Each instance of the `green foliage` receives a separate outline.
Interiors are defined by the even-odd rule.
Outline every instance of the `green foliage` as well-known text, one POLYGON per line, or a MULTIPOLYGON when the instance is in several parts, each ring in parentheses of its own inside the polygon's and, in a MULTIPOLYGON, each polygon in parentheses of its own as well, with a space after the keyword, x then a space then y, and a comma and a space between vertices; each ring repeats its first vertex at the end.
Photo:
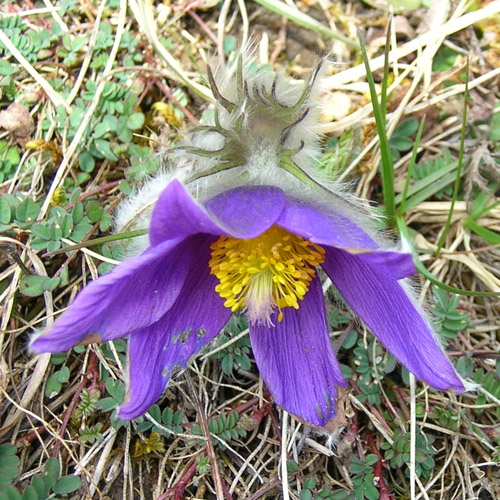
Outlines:
POLYGON ((352 481, 354 486, 353 491, 347 498, 349 500, 361 500, 365 499, 370 500, 379 500, 379 491, 374 485, 374 479, 373 466, 378 460, 378 456, 371 454, 365 456, 364 461, 360 460, 357 456, 352 456, 349 471, 352 475, 352 481))
POLYGON ((103 439, 103 436, 100 431, 104 425, 101 423, 97 423, 90 427, 84 427, 79 431, 80 435, 78 441, 82 443, 89 443, 91 444, 95 442, 103 439))
MULTIPOLYGON (((444 148, 441 156, 437 156, 421 162, 415 166, 412 173, 412 177, 417 180, 425 179, 431 176, 435 177, 438 172, 448 173, 446 167, 454 163, 449 149, 444 148)), ((443 195, 450 196, 452 195, 453 188, 450 181, 447 185, 435 193, 436 199, 442 199, 443 195)))
MULTIPOLYGON (((240 437, 244 437, 246 435, 246 431, 238 425, 240 418, 238 412, 234 411, 227 415, 223 414, 217 417, 209 419, 208 426, 210 433, 218 437, 222 440, 227 442, 233 440, 237 441, 240 437)), ((194 425, 191 432, 196 435, 203 435, 200 425, 194 425)), ((222 445, 219 439, 212 438, 213 445, 222 445)))
POLYGON ((380 384, 375 381, 382 379, 385 375, 392 372, 396 366, 396 362, 394 358, 377 343, 373 340, 366 349, 362 339, 360 338, 357 343, 357 347, 353 350, 355 370, 359 375, 357 381, 357 385, 361 392, 357 397, 360 401, 376 405, 380 404, 380 384))
MULTIPOLYGON (((405 467, 405 473, 408 478, 410 475, 408 464, 410 459, 410 453, 411 445, 410 441, 411 437, 409 433, 402 432, 400 429, 396 429, 394 436, 394 441, 392 445, 385 443, 382 445, 382 449, 385 450, 385 459, 390 463, 391 467, 398 469, 405 467)), ((435 466, 435 462, 432 457, 438 452, 431 446, 435 438, 424 435, 418 426, 417 428, 416 439, 416 466, 415 468, 417 476, 426 479, 430 477, 435 466)))
POLYGON ((13 175, 20 162, 20 155, 16 147, 9 145, 9 143, 3 140, 0 140, 0 183, 10 179, 13 175))
POLYGON ((411 117, 404 120, 397 126, 389 140, 392 158, 393 161, 397 161, 401 157, 401 153, 411 150, 413 146, 413 141, 409 138, 418 130, 418 122, 415 118, 411 117))
POLYGON ((7 486, 11 484, 13 479, 17 477, 19 473, 19 459, 16 454, 16 446, 6 443, 0 445, 0 491, 4 490, 7 486))
MULTIPOLYGON (((496 399, 500 399, 500 381, 498 372, 485 372, 482 367, 474 372, 473 380, 480 385, 490 394, 496 399)), ((490 400, 487 395, 481 392, 478 395, 475 401, 476 406, 481 406, 490 402, 496 402, 490 400)), ((497 406, 496 413, 500 419, 500 406, 497 406)), ((483 411, 480 407, 474 410, 479 413, 483 411)))
POLYGON ((315 167, 321 171, 334 178, 348 167, 351 162, 361 150, 361 135, 359 129, 348 129, 343 132, 340 138, 332 138, 327 141, 325 152, 315 167))
POLYGON ((45 387, 45 394, 48 398, 52 398, 58 395, 62 389, 62 385, 68 382, 70 376, 70 372, 69 367, 65 366, 59 370, 55 371, 47 380, 45 387))
POLYGON ((78 420, 80 420, 93 414, 97 408, 97 404, 100 398, 100 392, 96 391, 92 393, 87 389, 83 389, 80 395, 80 401, 73 414, 73 417, 78 420))
POLYGON ((163 427, 159 427, 143 417, 138 418, 134 420, 138 425, 135 432, 142 433, 151 430, 160 434, 166 437, 172 436, 172 433, 178 434, 183 432, 182 424, 184 419, 184 415, 182 411, 178 411, 174 412, 171 408, 165 408, 162 412, 158 405, 153 405, 148 411, 149 415, 163 427), (171 433, 165 430, 165 428, 173 432, 171 433))
POLYGON ((435 56, 433 60, 432 67, 432 71, 437 72, 443 72, 448 71, 453 68, 458 55, 458 52, 447 46, 443 45, 438 51, 435 56))
MULTIPOLYGON (((250 342, 248 336, 246 335, 219 351, 210 356, 221 361, 221 366, 224 373, 231 375, 236 363, 236 365, 244 370, 250 370, 251 364, 249 355, 250 351, 250 342)), ((233 315, 230 320, 225 329, 217 338, 217 345, 220 346, 225 344, 249 327, 244 316, 233 315)))
POLYGON ((196 464, 196 470, 199 475, 203 475, 209 473, 211 469, 210 461, 209 457, 208 457, 204 455, 198 455, 195 460, 196 464))
POLYGON ((458 295, 450 294, 440 288, 434 287, 432 290, 435 300, 432 306, 433 314, 439 319, 434 323, 438 331, 443 337, 450 338, 456 338, 459 332, 468 327, 470 319, 468 312, 459 309, 460 305, 459 303, 460 299, 458 295))
MULTIPOLYGON (((30 28, 23 20, 22 16, 13 16, 0 18, 0 29, 2 29, 12 43, 24 56, 28 61, 33 62, 43 59, 48 55, 47 49, 51 46, 51 35, 50 31, 46 29, 36 30, 30 28)), ((12 57, 9 51, 0 42, 0 57, 8 59, 12 57)))
POLYGON ((457 409, 447 408, 443 408, 436 406, 430 415, 430 417, 438 421, 441 426, 450 430, 457 431, 459 428, 461 420, 461 414, 457 413, 457 409))
MULTIPOLYGON (((61 495, 67 495, 77 490, 81 485, 81 480, 78 476, 70 475, 60 476, 60 465, 56 458, 50 458, 45 462, 44 474, 33 476, 30 485, 26 487, 21 494, 18 489, 13 486, 9 486, 0 490, 0 500, 47 500, 54 497, 54 494, 61 495)), ((2 456, 2 445, 0 445, 0 460, 2 456)), ((2 477, 3 471, 0 474, 0 478, 2 477)))
POLYGON ((125 395, 125 385, 120 381, 114 380, 110 377, 105 381, 105 386, 107 391, 111 396, 98 401, 97 406, 100 409, 104 411, 109 411, 117 407, 123 403, 125 395))
POLYGON ((31 297, 42 295, 46 291, 52 291, 58 286, 60 282, 60 278, 52 278, 45 276, 33 275, 24 276, 20 281, 19 288, 20 292, 25 295, 31 297))

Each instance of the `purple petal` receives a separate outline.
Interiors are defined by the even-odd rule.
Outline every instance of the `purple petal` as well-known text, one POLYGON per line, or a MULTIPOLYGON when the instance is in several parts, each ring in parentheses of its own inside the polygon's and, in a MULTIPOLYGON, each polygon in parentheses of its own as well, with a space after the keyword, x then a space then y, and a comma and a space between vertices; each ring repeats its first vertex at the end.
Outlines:
POLYGON ((274 327, 259 325, 250 326, 250 337, 255 358, 261 375, 277 404, 281 406, 287 411, 317 426, 324 426, 335 414, 337 387, 346 385, 330 342, 323 296, 319 279, 316 277, 311 283, 310 288, 300 305, 299 309, 285 308, 282 322, 277 321, 277 313, 273 314, 274 327))
POLYGON ((35 352, 60 352, 69 349, 84 339, 89 342, 113 340, 152 323, 162 317, 175 301, 181 289, 196 251, 198 236, 183 241, 173 240, 149 249, 141 255, 127 260, 121 263, 109 273, 92 282, 80 292, 69 308, 54 324, 48 331, 35 339, 30 346, 35 352))
POLYGON ((218 235, 229 235, 244 239, 256 237, 273 225, 283 210, 285 199, 284 194, 280 189, 268 186, 257 187, 253 186, 238 188, 222 193, 207 201, 204 207, 195 201, 185 188, 178 180, 173 180, 161 194, 153 213, 150 230, 150 241, 153 246, 167 240, 199 233, 218 235))
POLYGON ((157 322, 140 331, 132 332, 129 339, 128 351, 129 363, 128 401, 120 408, 119 415, 121 419, 133 419, 145 413, 148 409, 160 396, 167 384, 173 369, 177 366, 184 367, 192 355, 196 353, 219 333, 231 315, 231 311, 223 306, 224 301, 214 290, 218 280, 210 272, 208 264, 210 253, 209 246, 214 238, 205 238, 205 242, 199 248, 199 257, 191 269, 177 300, 167 313, 157 322))
POLYGON ((317 244, 336 247, 366 249, 377 249, 378 245, 364 230, 355 223, 342 215, 334 212, 323 212, 311 207, 296 200, 291 199, 287 199, 285 208, 278 221, 277 224, 287 230, 303 237, 317 244))
POLYGON ((415 274, 416 270, 411 253, 407 253, 382 250, 362 252, 357 252, 352 249, 343 249, 350 254, 355 256, 372 268, 376 268, 379 274, 384 274, 391 277, 396 280, 406 278, 415 274))
POLYGON ((228 233, 235 237, 244 239, 253 238, 260 235, 274 224, 282 212, 285 205, 285 195, 281 189, 270 186, 248 186, 238 188, 219 194, 205 203, 207 210, 227 229, 228 233))
POLYGON ((378 338, 383 345, 411 372, 417 377, 433 387, 442 390, 454 389, 464 391, 464 386, 442 349, 430 325, 399 282, 386 273, 386 268, 370 261, 361 255, 354 255, 342 250, 330 248, 326 250, 326 259, 322 266, 347 303, 378 338))

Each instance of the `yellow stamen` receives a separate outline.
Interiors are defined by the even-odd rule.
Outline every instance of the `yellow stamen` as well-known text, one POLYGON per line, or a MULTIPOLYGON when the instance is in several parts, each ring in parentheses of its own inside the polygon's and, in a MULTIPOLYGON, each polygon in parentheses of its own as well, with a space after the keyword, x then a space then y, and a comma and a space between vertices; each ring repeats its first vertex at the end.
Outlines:
POLYGON ((323 263, 325 252, 321 247, 301 237, 291 233, 277 226, 272 226, 268 231, 253 239, 239 239, 223 236, 211 245, 211 259, 209 263, 211 273, 217 277, 220 283, 214 289, 225 301, 224 305, 234 311, 245 307, 250 323, 264 323, 271 324, 270 318, 275 308, 279 308, 278 321, 282 321, 284 308, 288 307, 299 308, 299 303, 304 297, 315 274, 315 267, 323 263))

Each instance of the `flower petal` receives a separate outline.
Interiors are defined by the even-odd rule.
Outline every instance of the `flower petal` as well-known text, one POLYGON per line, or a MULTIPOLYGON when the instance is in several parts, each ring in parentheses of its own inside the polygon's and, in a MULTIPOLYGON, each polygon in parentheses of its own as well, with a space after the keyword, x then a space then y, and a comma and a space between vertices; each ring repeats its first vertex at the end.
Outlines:
POLYGON ((319 279, 316 277, 311 283, 310 288, 300 305, 299 309, 287 308, 283 310, 284 316, 281 322, 277 322, 277 311, 272 318, 276 326, 250 325, 250 337, 255 358, 261 375, 277 404, 281 406, 287 411, 317 426, 324 426, 335 414, 337 387, 346 385, 329 339, 324 300, 319 279))
POLYGON ((464 391, 464 386, 442 349, 430 325, 417 306, 408 295, 403 285, 386 273, 385 266, 377 267, 377 263, 371 262, 361 255, 354 255, 339 249, 327 248, 325 261, 322 266, 346 302, 377 337, 384 346, 411 372, 417 377, 433 387, 442 390, 454 389, 464 391))
POLYGON ((350 254, 354 255, 371 267, 376 268, 379 273, 389 276, 396 280, 406 278, 415 274, 416 270, 411 253, 399 252, 381 249, 374 251, 362 251, 358 252, 353 249, 342 249, 350 254))
POLYGON ((245 186, 221 193, 205 203, 207 209, 227 230, 230 235, 237 238, 246 239, 257 237, 271 227, 276 221, 282 212, 285 205, 285 195, 281 189, 271 186, 245 186))
POLYGON ((378 245, 364 230, 351 220, 338 213, 332 212, 322 212, 297 200, 287 199, 285 208, 277 222, 278 225, 291 232, 301 236, 317 244, 337 247, 367 249, 377 249, 378 245))
POLYGON ((80 292, 69 308, 54 324, 50 329, 33 340, 30 346, 35 352, 62 352, 72 347, 87 337, 88 342, 112 340, 123 336, 134 330, 145 327, 161 318, 177 298, 183 284, 197 248, 196 237, 181 241, 173 240, 149 249, 141 255, 127 260, 121 263, 109 273, 92 282, 80 292))
POLYGON ((164 241, 179 237, 185 237, 192 234, 201 233, 216 235, 229 235, 243 239, 256 237, 273 225, 283 210, 285 199, 283 192, 278 188, 267 186, 250 186, 233 189, 222 193, 207 201, 204 206, 195 201, 185 188, 178 180, 174 180, 167 187, 161 195, 153 212, 150 230, 150 241, 152 245, 156 245, 164 241))
POLYGON ((128 349, 128 401, 120 407, 119 416, 123 419, 133 419, 143 414, 158 399, 168 383, 173 370, 177 365, 184 367, 192 355, 196 353, 219 333, 231 315, 231 311, 223 306, 224 301, 214 290, 218 280, 210 272, 208 264, 210 253, 209 245, 214 239, 205 237, 203 242, 198 248, 198 257, 190 271, 176 302, 159 321, 143 329, 130 334, 128 349))

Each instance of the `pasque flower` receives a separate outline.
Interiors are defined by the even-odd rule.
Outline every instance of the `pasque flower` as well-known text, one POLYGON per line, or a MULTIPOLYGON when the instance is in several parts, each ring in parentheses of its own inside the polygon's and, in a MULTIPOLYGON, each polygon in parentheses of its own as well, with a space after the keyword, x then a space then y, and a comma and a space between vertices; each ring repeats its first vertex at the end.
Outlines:
POLYGON ((165 172, 151 181, 118 212, 118 228, 149 226, 149 242, 142 254, 126 259, 111 272, 88 285, 49 330, 30 343, 35 352, 61 352, 79 343, 104 342, 128 336, 128 395, 118 414, 126 420, 140 416, 159 398, 174 371, 215 338, 235 311, 242 310, 249 320, 250 339, 257 367, 276 403, 315 426, 324 426, 335 414, 337 387, 346 385, 331 344, 319 271, 321 267, 344 300, 387 349, 417 377, 437 389, 462 391, 466 389, 446 356, 430 324, 413 297, 405 278, 415 274, 411 254, 389 245, 371 226, 369 211, 339 185, 322 180, 314 168, 318 157, 319 86, 320 66, 302 89, 280 73, 256 70, 241 57, 234 68, 221 68, 214 76, 209 69, 209 80, 217 103, 211 121, 190 132, 182 146, 167 154, 165 172))

